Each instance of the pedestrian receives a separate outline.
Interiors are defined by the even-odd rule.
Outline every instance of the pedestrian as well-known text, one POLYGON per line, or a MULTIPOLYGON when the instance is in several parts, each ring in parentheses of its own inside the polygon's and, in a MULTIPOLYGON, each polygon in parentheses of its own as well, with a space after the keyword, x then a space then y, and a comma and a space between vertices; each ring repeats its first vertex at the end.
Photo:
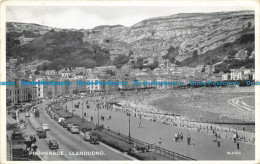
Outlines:
POLYGON ((192 144, 195 148, 195 141, 196 140, 192 139, 192 144))
POLYGON ((34 135, 33 139, 33 143, 37 142, 36 141, 36 136, 34 135))
POLYGON ((237 149, 240 149, 239 145, 240 146, 238 141, 237 143, 237 149))
POLYGON ((27 126, 27 121, 25 121, 24 124, 25 130, 27 126))
POLYGON ((187 140, 187 144, 190 145, 191 137, 192 136, 188 135, 187 140))
POLYGON ((179 134, 175 133, 175 142, 177 142, 178 135, 179 134))
POLYGON ((158 143, 159 143, 159 147, 161 147, 162 139, 160 137, 158 143))
POLYGON ((37 145, 33 144, 32 146, 33 152, 36 152, 38 147, 37 145))
POLYGON ((181 140, 182 142, 183 140, 183 133, 180 134, 181 140))
POLYGON ((217 138, 217 144, 219 148, 220 146, 220 138, 217 138))
POLYGON ((235 144, 236 142, 236 134, 235 132, 233 136, 234 142, 235 144))
POLYGON ((33 143, 34 139, 32 135, 30 137, 30 141, 32 141, 33 143))

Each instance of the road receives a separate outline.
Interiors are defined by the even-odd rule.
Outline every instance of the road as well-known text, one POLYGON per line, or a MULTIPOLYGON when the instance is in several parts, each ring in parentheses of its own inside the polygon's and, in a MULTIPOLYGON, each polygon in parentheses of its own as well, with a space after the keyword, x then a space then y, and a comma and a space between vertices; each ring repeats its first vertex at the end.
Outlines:
POLYGON ((33 113, 31 110, 28 120, 31 124, 27 126, 26 131, 27 134, 35 134, 35 128, 40 127, 43 123, 47 123, 50 130, 51 131, 47 131, 47 139, 39 139, 37 136, 37 140, 36 144, 39 148, 39 152, 57 152, 62 155, 41 155, 43 160, 77 160, 129 160, 127 156, 112 149, 107 146, 101 144, 97 145, 90 144, 90 143, 83 140, 81 135, 77 134, 73 134, 71 133, 61 126, 54 120, 49 117, 44 109, 44 105, 42 104, 37 106, 40 111, 40 118, 35 118, 33 113), (60 146, 60 149, 56 151, 57 150, 50 150, 48 146, 48 141, 52 139, 58 140, 57 141, 60 146), (84 151, 85 155, 79 155, 76 154, 84 151))

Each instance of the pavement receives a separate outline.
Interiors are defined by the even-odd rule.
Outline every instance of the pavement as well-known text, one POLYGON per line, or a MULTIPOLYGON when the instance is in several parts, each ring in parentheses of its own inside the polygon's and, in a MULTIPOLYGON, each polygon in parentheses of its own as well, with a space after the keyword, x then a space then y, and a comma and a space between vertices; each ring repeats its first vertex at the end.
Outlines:
MULTIPOLYGON (((192 130, 188 130, 188 128, 177 127, 163 124, 159 122, 155 122, 145 119, 141 119, 141 127, 139 127, 140 118, 131 116, 130 121, 131 136, 137 139, 150 143, 175 152, 183 155, 188 156, 197 160, 255 160, 255 145, 242 142, 240 142, 240 149, 238 149, 235 143, 229 138, 222 137, 220 147, 218 147, 214 136, 192 130), (174 133, 183 133, 184 137, 184 141, 174 142, 174 133), (191 138, 194 139, 195 145, 187 145, 187 136, 191 134, 191 138), (159 138, 163 139, 161 145, 158 144, 159 138)), ((101 126, 102 123, 105 127, 109 127, 110 129, 121 133, 127 135, 129 134, 129 118, 126 114, 126 112, 120 111, 111 110, 103 109, 99 110, 100 115, 105 117, 104 121, 99 120, 101 126), (107 119, 108 115, 112 116, 111 120, 107 119)), ((86 104, 84 102, 83 109, 83 114, 85 111, 88 117, 84 117, 89 120, 90 116, 93 116, 93 122, 96 123, 98 122, 98 111, 96 108, 96 103, 92 102, 91 101, 89 110, 86 108, 86 104)), ((81 102, 79 108, 75 109, 74 113, 82 117, 82 104, 81 102)), ((72 102, 68 102, 66 103, 68 111, 72 112, 72 102)), ((81 100, 74 100, 73 104, 83 101, 81 100)))
POLYGON ((40 117, 35 119, 34 114, 31 110, 30 113, 30 117, 25 118, 22 112, 19 117, 27 120, 29 123, 24 131, 25 134, 30 135, 36 134, 36 128, 41 127, 42 123, 47 123, 50 130, 47 133, 47 138, 43 139, 39 139, 37 136, 37 140, 36 144, 38 148, 37 152, 52 154, 56 152, 57 155, 40 155, 42 160, 50 161, 79 160, 83 161, 88 160, 130 160, 125 154, 117 152, 111 149, 107 146, 101 144, 97 145, 90 144, 90 143, 83 140, 82 135, 78 134, 73 134, 71 133, 61 126, 54 120, 49 117, 44 109, 46 107, 41 103, 38 107, 40 113, 40 117), (50 150, 48 146, 48 141, 53 139, 57 141, 61 148, 57 150, 50 150))

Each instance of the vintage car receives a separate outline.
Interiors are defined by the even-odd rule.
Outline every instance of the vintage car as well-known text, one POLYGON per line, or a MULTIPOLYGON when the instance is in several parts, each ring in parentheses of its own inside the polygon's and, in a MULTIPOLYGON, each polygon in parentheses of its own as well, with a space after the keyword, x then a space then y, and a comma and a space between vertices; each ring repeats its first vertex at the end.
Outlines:
POLYGON ((65 121, 61 121, 60 124, 62 127, 66 128, 66 121, 64 120, 65 121))
POLYGON ((30 117, 30 113, 28 112, 26 112, 25 115, 25 117, 30 117))
POLYGON ((97 136, 95 135, 91 135, 90 139, 90 143, 93 144, 99 144, 99 140, 97 136))
POLYGON ((90 140, 92 133, 88 131, 84 133, 83 140, 87 141, 91 141, 90 140))
POLYGON ((49 130, 48 125, 46 124, 42 124, 42 129, 46 131, 49 130))
POLYGON ((16 128, 16 130, 15 128, 11 136, 12 138, 12 140, 18 139, 22 139, 23 138, 22 133, 20 129, 16 128))
POLYGON ((71 126, 70 131, 72 133, 79 133, 79 129, 78 126, 71 126))
POLYGON ((67 126, 67 130, 69 130, 70 132, 70 130, 73 125, 74 124, 68 123, 67 126))
POLYGON ((59 116, 56 114, 54 116, 54 120, 57 121, 58 121, 59 116))
POLYGON ((49 140, 49 148, 52 149, 59 149, 59 146, 56 140, 49 140))
POLYGON ((65 119, 65 118, 60 117, 58 119, 58 123, 61 124, 62 120, 64 123, 65 119))
POLYGON ((39 138, 46 138, 47 137, 46 132, 42 127, 40 127, 36 129, 36 133, 39 138))

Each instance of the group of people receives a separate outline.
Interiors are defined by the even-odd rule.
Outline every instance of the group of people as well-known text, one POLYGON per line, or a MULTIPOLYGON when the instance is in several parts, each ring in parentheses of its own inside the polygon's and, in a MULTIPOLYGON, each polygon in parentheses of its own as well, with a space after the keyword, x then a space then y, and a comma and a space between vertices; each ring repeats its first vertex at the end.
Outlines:
POLYGON ((30 141, 26 141, 25 144, 26 146, 25 151, 28 151, 28 148, 30 152, 31 151, 36 152, 36 151, 38 147, 35 143, 36 143, 36 136, 35 135, 31 135, 30 137, 30 141))
POLYGON ((180 141, 178 140, 183 141, 183 133, 175 133, 174 138, 175 138, 175 142, 180 141))

